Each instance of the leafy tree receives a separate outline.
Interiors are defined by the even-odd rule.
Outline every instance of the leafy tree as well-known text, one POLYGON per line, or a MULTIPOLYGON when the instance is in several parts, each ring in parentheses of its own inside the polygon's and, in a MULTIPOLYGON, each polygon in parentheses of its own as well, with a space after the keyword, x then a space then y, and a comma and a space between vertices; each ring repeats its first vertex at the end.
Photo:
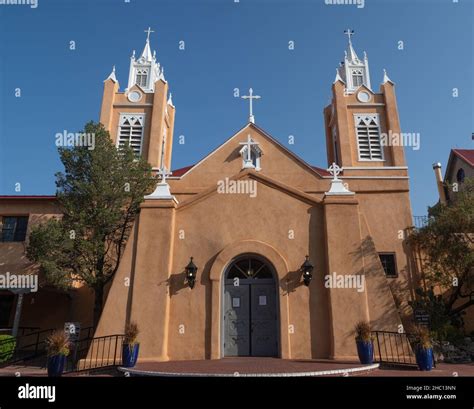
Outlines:
MULTIPOLYGON (((440 286, 444 292, 436 298, 431 290, 419 302, 424 303, 426 308, 430 311, 432 316, 438 314, 447 316, 453 324, 458 325, 463 321, 459 319, 466 309, 474 305, 474 179, 466 179, 460 191, 454 194, 452 199, 448 205, 439 204, 429 209, 430 220, 426 226, 416 231, 410 236, 409 242, 424 255, 423 266, 423 271, 426 281, 432 286, 440 286)), ((439 321, 443 321, 441 315, 439 321)))
POLYGON ((145 160, 136 157, 130 147, 118 150, 112 142, 109 134, 101 124, 91 122, 86 124, 84 133, 95 135, 95 145, 93 149, 89 146, 75 146, 71 148, 59 147, 60 158, 64 166, 64 173, 56 173, 57 198, 63 214, 62 218, 50 220, 33 228, 29 240, 27 255, 30 260, 38 263, 48 282, 58 287, 66 289, 77 283, 85 284, 94 291, 94 325, 97 325, 103 306, 104 288, 116 273, 141 202, 154 186, 150 165, 145 160))

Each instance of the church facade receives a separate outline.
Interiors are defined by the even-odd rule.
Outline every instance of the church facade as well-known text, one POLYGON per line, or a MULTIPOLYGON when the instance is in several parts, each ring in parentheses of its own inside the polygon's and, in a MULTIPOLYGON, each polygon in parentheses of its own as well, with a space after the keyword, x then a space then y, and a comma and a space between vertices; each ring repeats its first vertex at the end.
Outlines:
POLYGON ((367 55, 357 56, 348 31, 349 41, 343 63, 338 67, 332 87, 332 100, 324 110, 328 170, 309 165, 256 124, 251 104, 259 97, 249 92, 250 113, 248 122, 222 139, 223 143, 195 164, 171 172, 175 110, 163 70, 150 49, 149 32, 144 50, 139 57, 132 55, 127 89, 121 91, 114 70, 105 82, 100 119, 117 145, 128 143, 151 164, 159 176, 156 190, 143 201, 118 271, 110 288, 95 336, 122 333, 127 322, 136 321, 140 328, 140 360, 216 359, 229 356, 270 356, 294 359, 328 358, 353 359, 357 356, 354 338, 354 326, 359 320, 369 321, 375 330, 399 331, 409 318, 407 304, 416 283, 415 269, 404 240, 412 224, 408 172, 402 147, 388 143, 384 135, 401 133, 394 84, 385 72, 378 92, 372 87, 367 55))

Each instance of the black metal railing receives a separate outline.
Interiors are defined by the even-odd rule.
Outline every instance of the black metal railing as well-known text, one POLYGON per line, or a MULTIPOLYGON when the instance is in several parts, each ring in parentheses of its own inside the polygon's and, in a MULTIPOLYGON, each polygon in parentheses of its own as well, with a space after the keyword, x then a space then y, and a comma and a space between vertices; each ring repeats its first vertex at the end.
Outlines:
MULTIPOLYGON (((17 363, 23 362, 26 364, 34 366, 45 366, 46 360, 46 339, 57 329, 51 328, 44 330, 26 333, 26 329, 23 334, 14 338, 0 340, 0 367, 2 367, 17 363), (13 347, 13 352, 10 351, 13 347)), ((76 342, 81 342, 92 338, 94 330, 94 327, 90 326, 82 329, 80 339, 76 342)))
POLYGON ((71 352, 67 359, 66 364, 65 372, 77 372, 88 371, 98 369, 114 367, 120 365, 122 361, 122 350, 124 338, 124 334, 115 334, 113 335, 103 336, 94 338, 84 339, 74 342, 71 348, 71 352))
MULTIPOLYGON (((26 334, 27 333, 35 332, 40 330, 40 327, 18 327, 18 331, 17 336, 22 336, 26 334)), ((13 327, 4 327, 0 328, 0 335, 11 335, 12 333, 13 327)))
POLYGON ((43 330, 24 334, 13 338, 1 340, 0 343, 0 355, 0 366, 6 366, 11 364, 36 358, 45 354, 46 348, 46 339, 56 330, 51 328, 43 330))
POLYGON ((414 352, 414 338, 413 334, 384 331, 373 331, 374 338, 374 357, 375 361, 381 364, 402 365, 416 366, 416 358, 414 352))

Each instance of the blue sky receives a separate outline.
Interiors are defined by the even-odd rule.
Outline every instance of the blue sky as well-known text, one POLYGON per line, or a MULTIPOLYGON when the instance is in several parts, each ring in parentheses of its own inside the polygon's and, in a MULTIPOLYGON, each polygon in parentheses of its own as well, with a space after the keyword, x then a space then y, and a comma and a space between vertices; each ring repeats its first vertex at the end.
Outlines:
POLYGON ((295 136, 294 152, 313 165, 326 167, 326 155, 322 109, 328 104, 336 67, 342 59, 347 40, 342 31, 349 27, 355 30, 354 45, 360 56, 365 49, 369 57, 372 87, 378 91, 384 67, 395 83, 402 131, 421 133, 421 149, 416 152, 407 147, 406 153, 411 179, 411 196, 414 215, 421 215, 438 199, 431 164, 439 160, 445 167, 451 147, 473 148, 473 4, 471 0, 366 0, 364 9, 353 5, 326 5, 324 0, 205 0, 39 0, 38 7, 0 4, 0 194, 51 194, 55 192, 54 173, 62 169, 55 144, 55 133, 64 131, 77 132, 90 120, 98 120, 103 83, 115 63, 121 90, 127 85, 130 52, 135 48, 139 54, 144 47, 146 27, 152 26, 151 44, 165 70, 177 109, 175 135, 186 135, 185 145, 174 144, 173 169, 195 163, 247 123, 248 105, 232 95, 234 87, 246 91, 251 86, 263 98, 255 104, 256 123, 286 145, 289 134, 295 136), (295 41, 295 50, 288 50, 288 41, 295 41), (70 40, 77 42, 75 51, 69 49, 70 40), (452 98, 453 88, 459 88, 459 97, 452 98), (185 51, 179 50, 178 43, 185 40, 185 51), (398 41, 404 41, 404 50, 398 50, 398 41), (15 96, 15 88, 21 88, 21 98, 15 96), (21 183, 21 192, 15 192, 15 183, 21 183))

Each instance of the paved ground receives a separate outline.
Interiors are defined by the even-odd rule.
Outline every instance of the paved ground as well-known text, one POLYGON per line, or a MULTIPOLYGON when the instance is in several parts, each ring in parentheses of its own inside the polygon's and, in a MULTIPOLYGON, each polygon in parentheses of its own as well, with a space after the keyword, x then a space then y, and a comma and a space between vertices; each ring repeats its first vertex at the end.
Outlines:
POLYGON ((151 362, 139 363, 133 368, 123 370, 131 373, 138 372, 160 375, 173 374, 204 375, 208 374, 213 375, 220 375, 243 376, 246 374, 276 374, 289 375, 297 373, 308 375, 319 372, 330 371, 335 371, 340 372, 340 375, 354 371, 372 369, 360 364, 356 362, 348 362, 340 361, 336 362, 328 360, 285 360, 277 358, 268 358, 240 357, 238 358, 227 358, 216 360, 197 360, 183 361, 151 362))
MULTIPOLYGON (((163 373, 173 374, 178 373, 207 374, 225 374, 235 376, 247 374, 286 374, 303 373, 307 375, 312 372, 329 371, 338 371, 332 376, 379 376, 383 377, 398 376, 413 376, 417 377, 430 376, 474 376, 474 364, 440 364, 431 371, 420 371, 415 368, 394 368, 384 367, 377 369, 368 370, 359 363, 351 361, 346 362, 325 360, 284 360, 276 358, 226 358, 218 360, 182 361, 139 363, 134 369, 125 369, 131 373, 135 370, 156 372, 156 375, 163 373), (359 368, 364 369, 359 372, 352 372, 359 368)), ((0 376, 47 376, 46 368, 16 365, 0 369, 0 376)), ((106 373, 94 376, 107 376, 106 373)), ((78 376, 78 374, 70 374, 69 376, 78 376)))
POLYGON ((383 367, 375 371, 357 375, 360 376, 377 376, 381 377, 392 376, 400 377, 411 376, 418 376, 416 377, 425 376, 445 376, 449 377, 458 376, 467 376, 474 377, 474 363, 468 364, 452 364, 440 363, 431 371, 420 371, 416 368, 410 369, 383 367))

